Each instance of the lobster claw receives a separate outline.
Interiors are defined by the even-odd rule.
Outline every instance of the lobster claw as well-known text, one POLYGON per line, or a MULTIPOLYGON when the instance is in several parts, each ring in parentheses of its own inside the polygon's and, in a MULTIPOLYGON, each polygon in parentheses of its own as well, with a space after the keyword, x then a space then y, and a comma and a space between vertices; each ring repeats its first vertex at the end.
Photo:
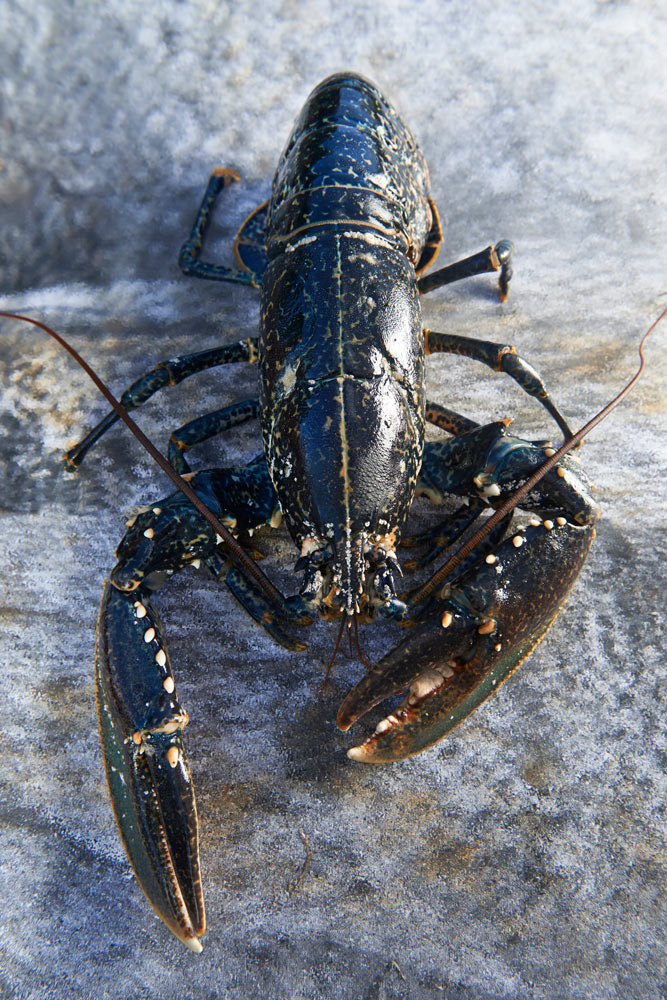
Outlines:
POLYGON ((368 741, 347 751, 352 759, 370 763, 392 762, 411 756, 435 744, 492 694, 532 651, 553 622, 583 566, 595 534, 594 527, 573 525, 561 517, 531 525, 502 542, 493 555, 444 588, 434 610, 369 672, 346 697, 338 712, 338 725, 344 731, 381 700, 410 688, 402 704, 381 721, 368 741))
POLYGON ((199 864, 197 814, 191 777, 184 759, 181 734, 188 717, 179 704, 157 614, 142 589, 126 595, 107 581, 100 606, 96 660, 96 680, 98 721, 108 784, 117 824, 132 867, 152 907, 175 935, 195 953, 203 950, 199 938, 206 928, 199 864))

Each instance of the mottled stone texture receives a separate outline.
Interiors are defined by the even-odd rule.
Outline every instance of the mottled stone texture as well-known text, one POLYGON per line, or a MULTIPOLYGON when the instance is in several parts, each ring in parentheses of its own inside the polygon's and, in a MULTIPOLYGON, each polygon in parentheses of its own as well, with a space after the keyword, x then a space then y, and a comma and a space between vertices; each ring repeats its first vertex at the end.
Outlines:
MULTIPOLYGON (((92 677, 93 633, 98 598, 129 508, 168 492, 164 479, 124 431, 110 432, 78 475, 63 474, 59 456, 105 408, 95 389, 64 353, 35 329, 2 320, 2 739, 0 994, 9 998, 230 998, 472 1000, 667 997, 665 867, 664 399, 664 328, 647 347, 648 372, 630 399, 590 437, 580 453, 605 509, 594 548, 566 610, 528 663, 448 740, 422 756, 392 767, 368 768, 345 759, 352 738, 335 730, 336 707, 363 667, 340 656, 324 694, 319 691, 336 630, 314 627, 308 654, 290 654, 274 646, 222 590, 188 570, 158 596, 182 699, 192 719, 185 737, 198 790, 209 929, 199 958, 179 946, 146 905, 116 837, 97 744, 92 677)), ((378 82, 424 147, 445 229, 444 263, 506 236, 516 242, 516 278, 504 307, 486 276, 434 293, 423 302, 428 327, 511 342, 540 369, 565 412, 578 427, 613 395, 634 367, 638 337, 665 303, 667 24, 660 2, 467 2, 327 3, 164 3, 50 4, 29 1, 2 9, 1 309, 26 310, 62 330, 119 392, 156 360, 246 336, 257 328, 258 302, 252 290, 184 279, 175 262, 212 166, 221 163, 239 170, 244 180, 225 195, 210 255, 228 264, 230 240, 243 218, 267 196, 280 151, 306 95, 329 72, 352 68, 378 82)), ((512 416, 519 432, 543 438, 555 434, 543 412, 510 381, 468 361, 429 358, 427 395, 480 420, 512 416)), ((188 418, 255 393, 256 369, 237 364, 155 398, 140 419, 159 444, 188 418)), ((258 431, 250 424, 192 456, 203 465, 245 461, 258 449, 258 431)), ((264 566, 288 590, 294 555, 285 532, 277 532, 264 566)), ((361 637, 367 655, 377 658, 397 634, 380 626, 361 637)))

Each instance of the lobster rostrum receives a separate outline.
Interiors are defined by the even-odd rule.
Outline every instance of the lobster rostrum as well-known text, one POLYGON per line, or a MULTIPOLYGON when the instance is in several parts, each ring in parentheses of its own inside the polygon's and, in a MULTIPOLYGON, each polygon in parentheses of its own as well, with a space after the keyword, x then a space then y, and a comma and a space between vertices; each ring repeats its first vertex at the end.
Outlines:
MULTIPOLYGON (((572 434, 536 371, 508 346, 422 330, 420 296, 450 282, 485 272, 499 272, 500 299, 507 297, 513 248, 507 240, 424 277, 439 250, 441 227, 429 190, 426 162, 411 133, 375 86, 353 73, 325 79, 309 96, 279 161, 270 199, 249 216, 236 237, 234 269, 202 260, 201 251, 213 204, 236 174, 220 168, 213 173, 179 263, 187 274, 261 289, 259 336, 164 362, 133 384, 120 399, 124 412, 136 408, 161 389, 211 367, 234 362, 260 362, 260 396, 199 417, 171 434, 168 459, 201 508, 177 491, 131 518, 100 607, 96 670, 99 726, 112 803, 129 859, 149 900, 169 928, 191 949, 199 952, 205 927, 194 792, 183 752, 182 733, 188 717, 177 695, 163 631, 150 597, 171 575, 186 566, 203 567, 221 581, 269 635, 290 650, 307 648, 291 634, 318 614, 349 625, 383 616, 408 627, 404 639, 365 674, 340 707, 337 723, 344 730, 383 699, 406 691, 402 704, 379 722, 370 738, 347 752, 352 759, 373 763, 399 760, 433 745, 492 693, 536 646, 556 616, 588 556, 599 511, 577 462, 546 443, 513 438, 505 420, 483 426, 424 398, 424 355, 437 352, 466 356, 507 374, 546 408, 572 446, 572 434), (408 568, 426 566, 472 531, 482 512, 500 508, 450 573, 436 575, 412 593, 401 593, 397 552, 412 502, 417 495, 458 504, 442 523, 409 543, 429 546, 408 568), (259 417, 264 452, 244 467, 191 472, 185 454, 190 447, 252 417, 259 417), (303 575, 298 595, 282 596, 251 559, 251 533, 283 518, 299 551, 295 569, 303 575), (521 484, 527 524, 510 529, 512 498, 521 484), (447 440, 424 442, 427 421, 449 432, 447 440)), ((94 442, 120 417, 114 410, 66 456, 75 469, 94 442)))

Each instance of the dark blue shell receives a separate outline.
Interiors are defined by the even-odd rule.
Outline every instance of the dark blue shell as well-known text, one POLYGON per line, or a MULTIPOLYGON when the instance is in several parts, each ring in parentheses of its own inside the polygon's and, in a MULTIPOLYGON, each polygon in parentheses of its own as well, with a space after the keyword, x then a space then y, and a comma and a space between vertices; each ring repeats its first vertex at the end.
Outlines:
POLYGON ((347 607, 352 608, 364 584, 364 551, 376 546, 389 553, 397 542, 412 500, 424 446, 424 354, 420 304, 414 264, 419 259, 432 224, 426 163, 414 139, 376 87, 359 76, 348 74, 328 78, 311 93, 278 164, 266 221, 268 264, 262 278, 260 337, 261 383, 261 418, 266 458, 288 525, 297 544, 331 548, 334 575, 347 607))

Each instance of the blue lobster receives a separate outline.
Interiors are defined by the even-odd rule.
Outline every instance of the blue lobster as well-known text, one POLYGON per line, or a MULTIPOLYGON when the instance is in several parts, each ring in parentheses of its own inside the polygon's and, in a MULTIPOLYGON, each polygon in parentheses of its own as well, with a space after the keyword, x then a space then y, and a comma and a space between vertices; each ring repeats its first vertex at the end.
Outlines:
MULTIPOLYGON (((318 614, 347 626, 382 616, 407 626, 406 636, 351 690, 339 710, 338 725, 344 730, 384 698, 407 691, 403 703, 378 723, 373 734, 347 755, 365 763, 396 761, 433 745, 490 695, 533 649, 555 618, 587 557, 599 512, 577 463, 566 456, 535 484, 521 501, 528 523, 509 530, 509 512, 442 582, 401 594, 397 551, 413 499, 420 494, 437 503, 460 499, 445 521, 415 541, 429 544, 425 555, 408 566, 424 567, 458 542, 490 507, 499 508, 554 451, 546 442, 527 442, 509 435, 506 420, 483 426, 424 398, 424 355, 439 352, 466 356, 511 376, 552 415, 567 439, 572 434, 536 371, 508 346, 423 330, 419 297, 435 288, 483 272, 499 272, 500 298, 505 300, 511 276, 512 245, 506 240, 424 277, 443 238, 423 154, 399 116, 373 84, 350 72, 325 79, 309 96, 279 161, 270 199, 246 220, 235 239, 235 269, 204 261, 200 255, 212 208, 222 189, 239 178, 231 170, 214 170, 179 263, 187 275, 248 285, 262 290, 259 337, 164 362, 133 384, 120 399, 128 412, 159 390, 213 366, 242 361, 260 363, 260 396, 191 421, 171 436, 168 459, 227 530, 223 538, 180 492, 156 502, 131 520, 103 595, 99 620, 96 673, 99 724, 110 793, 121 835, 140 884, 161 919, 191 950, 199 952, 205 927, 195 799, 181 739, 188 717, 178 698, 161 625, 150 599, 153 591, 184 566, 206 567, 277 642, 294 651, 307 648, 290 634, 318 614), (259 417, 264 452, 244 467, 191 472, 185 456, 189 447, 252 417, 259 417), (295 570, 303 574, 299 594, 284 597, 249 558, 251 533, 284 517, 299 554, 295 570), (444 441, 424 442, 427 420, 449 433, 444 441)), ((68 454, 69 467, 76 468, 89 448, 119 417, 114 411, 68 454)))

